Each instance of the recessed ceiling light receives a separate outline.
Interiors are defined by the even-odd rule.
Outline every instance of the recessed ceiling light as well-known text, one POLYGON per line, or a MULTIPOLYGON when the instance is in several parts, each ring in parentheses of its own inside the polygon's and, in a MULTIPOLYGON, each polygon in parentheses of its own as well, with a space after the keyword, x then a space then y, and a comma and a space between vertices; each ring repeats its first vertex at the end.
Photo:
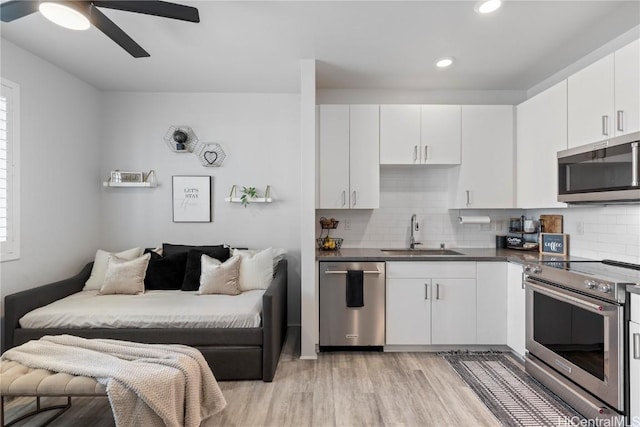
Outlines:
POLYGON ((42 2, 39 6, 39 10, 45 18, 63 27, 74 30, 86 30, 90 28, 90 23, 87 17, 77 10, 69 6, 53 2, 42 2))
POLYGON ((447 58, 443 58, 439 59, 436 63, 436 66, 440 68, 444 68, 448 67, 453 64, 454 58, 450 57, 445 57, 447 58))
POLYGON ((500 8, 502 4, 502 0, 488 0, 482 1, 477 3, 475 7, 475 11, 481 14, 488 14, 493 12, 500 8))

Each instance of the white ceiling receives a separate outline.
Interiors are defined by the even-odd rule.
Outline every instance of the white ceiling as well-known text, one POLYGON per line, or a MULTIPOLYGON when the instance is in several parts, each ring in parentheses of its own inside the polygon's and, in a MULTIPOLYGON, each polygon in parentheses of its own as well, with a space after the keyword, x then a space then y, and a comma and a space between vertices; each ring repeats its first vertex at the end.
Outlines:
POLYGON ((299 59, 318 59, 317 79, 319 88, 330 89, 465 90, 526 90, 617 36, 640 24, 640 1, 506 1, 502 9, 492 15, 482 16, 474 12, 475 1, 178 1, 199 8, 201 22, 196 24, 106 9, 101 10, 151 54, 150 58, 135 59, 96 29, 80 32, 66 30, 49 22, 38 13, 0 26, 2 37, 57 65, 102 90, 133 91, 217 92, 297 92, 299 88, 299 59), (454 56, 458 61, 448 70, 435 69, 435 60, 442 56, 454 56))

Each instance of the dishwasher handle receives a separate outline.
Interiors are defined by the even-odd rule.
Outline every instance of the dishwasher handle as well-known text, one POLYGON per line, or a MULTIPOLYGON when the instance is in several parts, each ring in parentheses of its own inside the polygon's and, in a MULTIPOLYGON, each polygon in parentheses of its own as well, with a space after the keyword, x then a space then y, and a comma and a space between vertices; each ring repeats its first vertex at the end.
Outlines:
MULTIPOLYGON (((323 273, 325 274, 347 274, 347 271, 345 270, 328 270, 323 273)), ((365 274, 381 274, 381 272, 379 270, 367 271, 366 270, 362 272, 365 274)))

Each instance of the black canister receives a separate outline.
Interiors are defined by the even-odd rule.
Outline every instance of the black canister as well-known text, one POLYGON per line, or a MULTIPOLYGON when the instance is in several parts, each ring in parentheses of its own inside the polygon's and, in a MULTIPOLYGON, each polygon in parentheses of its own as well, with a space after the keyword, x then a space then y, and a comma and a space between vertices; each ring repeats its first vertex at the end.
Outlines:
POLYGON ((497 249, 505 248, 507 247, 507 243, 506 236, 504 235, 496 235, 496 240, 495 244, 497 249))

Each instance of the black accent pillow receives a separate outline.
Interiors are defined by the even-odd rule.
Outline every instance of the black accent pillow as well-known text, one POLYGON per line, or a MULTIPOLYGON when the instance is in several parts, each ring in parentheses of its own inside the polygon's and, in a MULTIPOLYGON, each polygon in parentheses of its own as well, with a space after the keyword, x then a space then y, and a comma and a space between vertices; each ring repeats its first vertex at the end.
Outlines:
POLYGON ((193 249, 198 250, 204 251, 208 255, 217 259, 223 262, 227 260, 230 256, 230 252, 229 248, 222 245, 199 246, 183 245, 178 245, 163 243, 163 256, 173 255, 177 253, 188 252, 193 249))
POLYGON ((229 252, 228 248, 224 248, 226 251, 226 255, 216 248, 212 250, 202 249, 204 247, 197 247, 199 248, 189 250, 186 263, 186 269, 181 289, 184 291, 197 291, 200 285, 201 267, 201 258, 203 254, 205 254, 222 262, 226 261, 229 257, 229 252))
POLYGON ((177 290, 181 289, 185 274, 188 254, 187 252, 179 253, 162 257, 155 252, 151 252, 151 257, 146 272, 144 281, 146 290, 177 290))

